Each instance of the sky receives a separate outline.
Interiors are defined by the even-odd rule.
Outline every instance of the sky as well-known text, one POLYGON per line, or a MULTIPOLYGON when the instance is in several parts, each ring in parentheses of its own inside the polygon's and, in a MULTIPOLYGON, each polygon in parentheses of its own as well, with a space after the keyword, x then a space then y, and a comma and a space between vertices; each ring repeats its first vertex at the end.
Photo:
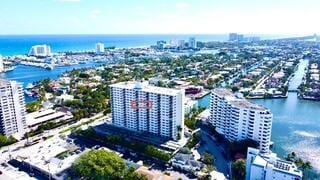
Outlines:
POLYGON ((247 34, 272 34, 303 35, 316 33, 320 34, 320 0, 0 0, 0 34, 4 35, 13 34, 225 34, 231 32, 235 32, 247 34))

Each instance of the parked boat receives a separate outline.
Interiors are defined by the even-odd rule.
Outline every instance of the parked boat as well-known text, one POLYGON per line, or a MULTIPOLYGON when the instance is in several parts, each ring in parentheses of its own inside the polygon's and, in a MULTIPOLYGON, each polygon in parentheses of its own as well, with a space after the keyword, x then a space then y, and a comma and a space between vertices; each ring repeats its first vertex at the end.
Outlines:
POLYGON ((31 89, 35 86, 31 83, 28 83, 26 87, 26 89, 31 89))
POLYGON ((28 90, 24 90, 24 92, 27 96, 32 97, 33 95, 33 93, 32 92, 28 90))

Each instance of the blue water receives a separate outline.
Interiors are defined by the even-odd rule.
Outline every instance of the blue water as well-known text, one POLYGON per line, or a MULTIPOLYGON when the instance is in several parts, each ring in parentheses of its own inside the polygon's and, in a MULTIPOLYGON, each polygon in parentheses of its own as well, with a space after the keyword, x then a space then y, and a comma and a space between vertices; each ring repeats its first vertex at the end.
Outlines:
POLYGON ((224 41, 228 39, 228 35, 23 35, 19 36, 15 35, 13 36, 0 36, 0 52, 3 56, 16 55, 27 54, 31 46, 39 44, 46 44, 50 45, 53 52, 77 51, 94 50, 96 42, 100 42, 104 43, 106 47, 114 46, 118 48, 134 47, 143 46, 149 46, 155 44, 160 40, 164 40, 169 41, 173 39, 181 39, 188 40, 189 37, 195 37, 197 41, 224 41))
MULTIPOLYGON (((54 80, 58 78, 62 73, 76 69, 95 67, 96 67, 102 64, 101 63, 97 63, 91 62, 93 63, 81 64, 71 66, 57 67, 53 70, 48 70, 41 68, 29 66, 19 65, 12 71, 5 73, 1 73, 0 76, 2 78, 6 78, 4 79, 19 81, 17 82, 23 83, 24 88, 25 87, 29 84, 27 83, 32 83, 38 81, 49 78, 54 80)), ((25 96, 26 102, 31 102, 35 100, 36 99, 25 96)))
POLYGON ((71 66, 57 67, 53 70, 47 70, 42 68, 34 67, 30 66, 18 65, 15 70, 6 73, 2 73, 0 77, 10 80, 14 80, 20 82, 25 86, 29 83, 42 80, 48 78, 52 79, 56 79, 63 73, 67 71, 70 71, 74 69, 86 68, 99 66, 102 63, 95 63, 91 62, 93 63, 81 64, 71 66))
MULTIPOLYGON (((320 172, 320 102, 303 100, 298 98, 296 93, 289 93, 288 98, 284 99, 257 99, 252 101, 265 107, 270 109, 273 114, 274 118, 273 117, 272 135, 271 140, 275 143, 272 151, 278 153, 279 156, 282 157, 293 151, 297 153, 302 158, 311 162, 313 166, 316 171, 320 172)), ((203 98, 199 100, 199 106, 209 108, 210 102, 210 95, 208 95, 203 98)))
MULTIPOLYGON (((272 151, 277 153, 280 157, 284 157, 291 152, 296 152, 298 156, 306 160, 310 161, 313 166, 315 171, 319 173, 320 171, 320 101, 311 101, 299 99, 296 93, 289 93, 287 98, 283 99, 255 99, 251 101, 270 109, 273 114, 272 134, 271 139, 274 143, 272 151)), ((308 64, 308 60, 302 60, 294 76, 289 85, 289 89, 296 89, 301 83, 305 68, 308 64)), ((208 95, 198 101, 200 107, 210 108, 210 95, 208 95)))

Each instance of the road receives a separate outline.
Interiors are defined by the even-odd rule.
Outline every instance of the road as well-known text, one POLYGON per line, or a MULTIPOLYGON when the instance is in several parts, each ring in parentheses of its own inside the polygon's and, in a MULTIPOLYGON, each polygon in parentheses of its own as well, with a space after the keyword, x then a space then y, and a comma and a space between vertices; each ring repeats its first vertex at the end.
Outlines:
POLYGON ((230 168, 231 162, 227 160, 228 159, 224 157, 223 152, 224 151, 222 146, 218 144, 214 137, 213 137, 203 130, 201 130, 201 134, 202 142, 203 142, 198 149, 198 150, 200 154, 205 154, 203 153, 208 152, 214 156, 215 158, 214 166, 216 167, 218 171, 223 173, 225 176, 230 175, 231 168, 230 170, 230 168))

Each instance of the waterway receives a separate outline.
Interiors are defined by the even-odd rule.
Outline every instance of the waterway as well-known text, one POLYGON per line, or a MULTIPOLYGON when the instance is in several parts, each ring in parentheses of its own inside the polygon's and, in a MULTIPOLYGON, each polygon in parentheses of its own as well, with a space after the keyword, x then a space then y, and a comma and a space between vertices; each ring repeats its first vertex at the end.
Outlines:
MULTIPOLYGON (((256 99, 251 101, 270 109, 273 114, 272 138, 271 138, 274 143, 272 151, 277 153, 281 158, 293 151, 297 153, 299 157, 309 161, 317 172, 320 172, 320 102, 304 100, 298 98, 297 93, 292 92, 288 94, 288 98, 284 99, 256 99)), ((308 64, 308 60, 303 60, 299 65, 294 77, 290 83, 289 88, 296 89, 300 84, 304 75, 304 70, 308 64)), ((199 106, 209 108, 210 102, 210 95, 206 95, 203 99, 199 100, 199 106)))
MULTIPOLYGON (((1 78, 5 78, 5 79, 17 81, 23 84, 24 88, 25 87, 29 84, 27 83, 32 83, 38 81, 49 78, 54 80, 58 78, 59 76, 65 72, 70 71, 74 69, 88 68, 92 67, 96 67, 102 64, 102 63, 89 62, 85 64, 81 64, 70 66, 56 67, 56 68, 52 70, 48 70, 43 68, 33 67, 31 66, 19 65, 12 71, 5 73, 1 73, 0 76, 1 78)), ((27 103, 35 100, 36 99, 32 98, 26 96, 25 98, 27 103)))
POLYGON ((290 91, 294 91, 297 90, 301 83, 305 74, 306 68, 307 67, 309 63, 308 64, 308 60, 301 60, 297 70, 294 77, 291 80, 289 86, 290 84, 289 89, 290 91))

